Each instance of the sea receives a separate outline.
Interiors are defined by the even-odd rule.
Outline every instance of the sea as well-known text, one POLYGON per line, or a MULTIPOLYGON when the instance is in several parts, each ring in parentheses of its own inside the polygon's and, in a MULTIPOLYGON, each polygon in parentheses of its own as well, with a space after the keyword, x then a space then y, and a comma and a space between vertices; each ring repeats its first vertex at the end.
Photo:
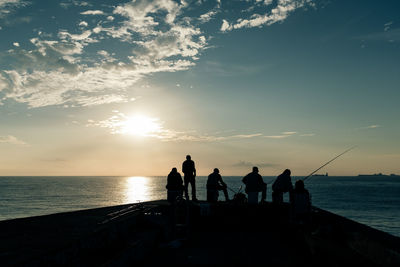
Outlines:
MULTIPOLYGON (((85 176, 55 177, 22 177, 0 177, 0 220, 7 220, 25 217, 42 215, 93 208, 162 199, 166 199, 166 177, 144 177, 140 176, 122 177, 85 176)), ((383 176, 369 177, 347 176, 334 177, 328 176, 312 176, 304 182, 311 195, 313 205, 326 210, 391 234, 400 237, 400 177, 383 176)), ((242 177, 222 177, 228 186, 230 198, 239 190, 243 190, 242 177)), ((206 177, 196 177, 197 196, 201 201, 206 199, 206 177)), ((271 185, 276 177, 262 177, 267 184, 267 201, 271 201, 271 185)), ((296 180, 304 177, 292 177, 293 185, 296 180)), ((220 194, 219 199, 224 201, 223 194, 220 194)), ((286 193, 283 201, 289 201, 286 193)))

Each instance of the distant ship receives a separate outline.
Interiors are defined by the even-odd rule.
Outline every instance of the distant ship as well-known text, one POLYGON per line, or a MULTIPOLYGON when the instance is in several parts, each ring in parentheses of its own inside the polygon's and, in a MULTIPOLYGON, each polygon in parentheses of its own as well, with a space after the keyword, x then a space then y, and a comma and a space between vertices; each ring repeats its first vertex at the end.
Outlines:
POLYGON ((324 174, 315 174, 312 176, 328 176, 328 173, 324 174))
POLYGON ((385 175, 387 174, 378 173, 374 173, 376 174, 360 174, 357 176, 362 177, 399 177, 399 175, 395 174, 385 175))

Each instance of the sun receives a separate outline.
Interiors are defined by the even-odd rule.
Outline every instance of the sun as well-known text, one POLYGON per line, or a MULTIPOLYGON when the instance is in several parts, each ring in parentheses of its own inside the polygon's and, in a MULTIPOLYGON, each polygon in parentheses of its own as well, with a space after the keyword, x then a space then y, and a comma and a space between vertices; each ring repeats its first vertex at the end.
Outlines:
POLYGON ((121 122, 121 132, 125 134, 128 134, 138 136, 151 136, 161 131, 161 126, 158 120, 159 119, 152 118, 142 115, 133 115, 135 116, 127 117, 125 121, 121 122))

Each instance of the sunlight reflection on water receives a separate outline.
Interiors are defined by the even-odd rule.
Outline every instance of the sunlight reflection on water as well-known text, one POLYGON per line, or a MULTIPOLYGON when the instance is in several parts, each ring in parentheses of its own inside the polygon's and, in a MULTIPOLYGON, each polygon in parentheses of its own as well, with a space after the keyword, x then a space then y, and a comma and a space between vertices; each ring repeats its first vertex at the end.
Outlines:
POLYGON ((149 179, 146 177, 138 176, 135 176, 126 178, 124 196, 125 194, 125 198, 124 198, 126 203, 131 203, 145 201, 149 199, 149 179))

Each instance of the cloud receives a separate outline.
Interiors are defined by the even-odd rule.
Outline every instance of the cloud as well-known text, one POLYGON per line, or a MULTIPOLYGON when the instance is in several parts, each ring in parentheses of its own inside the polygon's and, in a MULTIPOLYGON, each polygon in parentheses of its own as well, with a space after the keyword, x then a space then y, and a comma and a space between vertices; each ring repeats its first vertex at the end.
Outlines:
POLYGON ((305 134, 302 134, 299 136, 304 137, 308 137, 315 136, 315 134, 313 133, 309 133, 305 134))
POLYGON ((265 138, 277 139, 281 139, 289 137, 289 135, 275 135, 273 136, 262 136, 265 138))
POLYGON ((6 135, 8 136, 0 136, 0 143, 6 143, 16 145, 28 145, 25 142, 20 140, 14 136, 10 135, 6 135))
POLYGON ((232 165, 234 167, 246 167, 250 168, 256 166, 260 168, 274 168, 279 167, 279 164, 269 163, 255 163, 244 161, 240 161, 232 165))
POLYGON ((255 134, 250 134, 244 135, 246 134, 234 135, 230 136, 230 138, 241 138, 243 139, 256 137, 261 136, 263 135, 261 133, 257 133, 255 134))
POLYGON ((390 29, 392 24, 393 24, 393 21, 391 21, 389 22, 384 24, 384 30, 385 32, 389 30, 390 29))
MULTIPOLYGON (((75 106, 80 105, 85 106, 130 101, 126 93, 132 85, 144 77, 159 72, 172 72, 185 70, 194 65, 201 51, 206 48, 207 42, 200 29, 192 25, 183 18, 178 19, 178 15, 186 5, 170 0, 158 0, 154 1, 133 1, 114 7, 112 13, 122 17, 122 21, 117 24, 110 25, 109 21, 100 21, 95 28, 73 33, 65 30, 59 30, 57 38, 42 34, 30 40, 36 49, 30 50, 12 50, 0 56, 12 60, 4 60, 15 64, 4 70, 0 70, 0 88, 6 92, 5 99, 12 99, 21 103, 25 103, 31 107, 41 107, 51 105, 75 106), (131 54, 121 56, 103 49, 98 52, 99 57, 96 59, 90 54, 85 53, 85 48, 91 44, 100 42, 106 39, 110 39, 116 42, 128 42, 132 48, 131 54), (158 25, 164 25, 161 30, 158 25)), ((106 14, 99 10, 88 10, 80 14, 87 15, 106 14)), ((86 21, 81 21, 79 25, 87 27, 86 21)), ((76 1, 67 2, 78 6, 76 1)))
MULTIPOLYGON (((246 18, 240 18, 235 21, 237 22, 230 23, 224 19, 220 30, 223 32, 230 31, 235 29, 259 27, 266 25, 266 26, 271 25, 275 23, 284 21, 288 16, 296 10, 303 7, 307 5, 313 6, 312 0, 276 0, 276 6, 268 11, 262 14, 257 14, 255 13, 246 18)), ((264 1, 265 6, 269 6, 273 3, 270 1, 264 1)))
POLYGON ((215 17, 215 15, 219 13, 219 11, 217 10, 210 10, 210 11, 204 14, 200 15, 199 19, 201 23, 205 23, 209 21, 215 17))
POLYGON ((85 21, 81 21, 79 24, 79 26, 86 27, 88 26, 88 23, 85 21))
POLYGON ((0 18, 2 18, 13 12, 17 9, 28 5, 29 3, 29 2, 21 0, 0 0, 0 18))
POLYGON ((97 53, 97 54, 102 56, 104 58, 104 62, 113 62, 117 61, 117 59, 111 56, 107 51, 103 50, 99 50, 97 53))
MULTIPOLYGON (((56 33, 46 33, 42 29, 37 36, 30 39, 33 48, 29 50, 15 48, 0 54, 0 61, 8 64, 0 73, 0 89, 3 95, 0 102, 10 99, 27 105, 31 108, 59 105, 67 107, 96 105, 131 101, 130 90, 135 83, 158 72, 174 72, 186 70, 195 65, 204 50, 208 49, 208 42, 212 37, 206 35, 201 28, 202 24, 223 13, 220 9, 221 5, 220 1, 214 6, 205 10, 199 19, 190 19, 185 12, 194 10, 186 1, 162 0, 139 0, 126 2, 115 6, 100 5, 104 10, 95 8, 81 12, 75 23, 78 29, 72 30, 59 29, 56 33), (93 15, 110 15, 106 18, 94 16, 88 24, 82 16, 93 15), (130 47, 130 52, 120 48, 121 47, 130 47)), ((274 21, 281 21, 296 9, 307 4, 311 0, 279 0, 274 2, 268 1, 257 1, 257 5, 272 10, 266 13, 270 18, 269 22, 258 25, 268 25, 274 21)), ((221 31, 225 31, 257 25, 256 19, 259 15, 255 14, 247 18, 239 19, 231 23, 224 18, 221 31)), ((223 140, 228 137, 200 135, 194 136, 171 132, 167 136, 174 136, 179 139, 202 140, 223 140)), ((10 10, 27 4, 27 2, 15 0, 0 0, 0 7, 10 10)), ((87 1, 62 1, 61 6, 91 7, 87 1)), ((236 69, 241 73, 254 70, 236 69)), ((196 5, 203 5, 203 1, 198 1, 196 5)), ((244 138, 244 136, 231 137, 228 138, 244 138)))
POLYGON ((372 129, 379 128, 382 126, 378 125, 371 125, 363 128, 366 129, 372 129))
POLYGON ((87 68, 83 70, 78 70, 77 73, 71 73, 60 71, 33 71, 32 73, 11 71, 3 72, 3 80, 11 80, 13 85, 12 90, 6 93, 5 97, 13 99, 18 102, 22 103, 26 103, 31 107, 38 107, 67 104, 69 106, 87 106, 119 102, 128 102, 129 98, 125 93, 144 73, 146 69, 133 69, 129 67, 115 65, 108 67, 101 67, 87 68), (7 79, 4 79, 5 72, 7 79))
POLYGON ((69 1, 60 3, 60 6, 66 9, 73 5, 74 6, 78 6, 87 7, 92 5, 89 2, 85 1, 78 1, 74 0, 70 1, 72 0, 69 1))
POLYGON ((288 131, 286 132, 282 132, 281 135, 263 136, 265 138, 277 139, 281 139, 289 137, 296 134, 298 132, 292 131, 288 131))
POLYGON ((283 135, 293 135, 297 133, 298 132, 292 131, 293 132, 287 131, 289 132, 282 132, 283 135))
POLYGON ((82 12, 79 14, 86 15, 104 15, 104 12, 100 10, 88 10, 83 12, 82 12))
POLYGON ((229 23, 227 20, 223 19, 223 20, 220 30, 223 32, 232 30, 233 28, 229 23))

